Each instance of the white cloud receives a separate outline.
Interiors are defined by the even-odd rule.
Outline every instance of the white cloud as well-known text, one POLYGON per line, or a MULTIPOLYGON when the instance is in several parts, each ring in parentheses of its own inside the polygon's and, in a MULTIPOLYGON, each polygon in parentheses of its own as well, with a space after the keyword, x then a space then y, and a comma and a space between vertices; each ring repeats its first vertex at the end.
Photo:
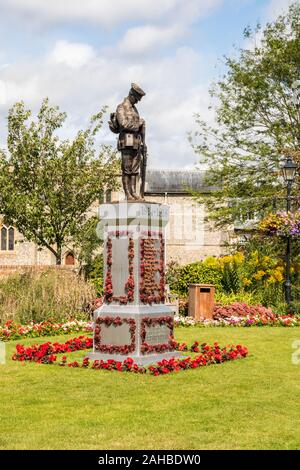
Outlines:
MULTIPOLYGON (((74 42, 56 38, 51 51, 38 58, 23 57, 1 69, 0 94, 0 138, 4 141, 6 129, 4 121, 10 106, 15 102, 23 99, 28 107, 36 111, 44 97, 49 96, 51 104, 58 104, 69 116, 63 137, 72 137, 79 128, 85 127, 88 118, 106 104, 114 111, 117 105, 128 92, 131 81, 139 83, 146 92, 146 96, 139 104, 140 114, 146 119, 150 166, 166 167, 188 166, 198 161, 187 140, 186 133, 194 128, 194 114, 201 111, 206 112, 208 97, 205 75, 211 58, 205 57, 188 47, 177 47, 166 57, 155 52, 173 44, 187 34, 192 23, 219 7, 225 0, 122 0, 74 0, 0 0, 0 8, 12 12, 14 17, 21 17, 28 29, 34 20, 40 26, 49 23, 70 22, 74 28, 76 23, 91 22, 110 28, 132 19, 137 26, 129 28, 117 44, 112 43, 98 51, 88 43, 74 42)), ((102 141, 115 145, 116 140, 105 122, 101 137, 102 141)))
POLYGON ((0 109, 2 107, 7 109, 7 105, 12 105, 15 101, 25 100, 30 103, 34 103, 38 101, 40 97, 40 93, 38 91, 38 78, 33 76, 28 77, 23 77, 23 79, 19 81, 9 80, 0 80, 0 109))
POLYGON ((231 0, 180 0, 177 7, 176 12, 176 16, 178 20, 182 23, 186 23, 187 24, 195 22, 198 19, 212 13, 213 11, 222 6, 224 2, 230 3, 231 0))
POLYGON ((48 59, 50 63, 59 64, 64 64, 72 68, 77 68, 82 66, 92 59, 95 55, 94 49, 88 44, 76 43, 71 43, 67 41, 63 40, 56 41, 56 43, 52 52, 49 54, 48 59))
POLYGON ((53 0, 49 1, 45 0, 0 0, 0 5, 7 9, 28 17, 32 15, 36 17, 41 21, 50 22, 65 21, 63 22, 82 21, 86 21, 100 24, 104 26, 110 27, 127 20, 151 19, 151 20, 159 18, 163 15, 167 14, 182 1, 180 0, 163 0, 159 2, 151 0, 62 0, 53 0))
MULTIPOLYGON (((83 67, 78 67, 74 73, 74 59, 71 60, 68 51, 84 51, 90 51, 88 44, 66 43, 61 41, 54 45, 53 51, 46 58, 33 61, 26 61, 8 65, 1 71, 0 94, 0 127, 2 146, 5 138, 5 119, 9 108, 14 102, 23 99, 28 107, 37 110, 43 98, 49 95, 51 104, 58 104, 68 115, 67 127, 63 133, 63 137, 71 137, 80 128, 84 128, 90 116, 99 110, 102 105, 107 104, 112 112, 128 92, 132 81, 139 83, 146 92, 146 96, 139 104, 140 115, 146 119, 149 154, 149 164, 152 168, 169 166, 174 168, 194 164, 197 159, 187 140, 186 133, 194 128, 194 114, 200 111, 205 112, 208 98, 206 83, 199 85, 199 79, 207 64, 199 54, 189 48, 179 48, 166 58, 141 59, 138 63, 130 61, 121 55, 115 55, 99 53, 83 54, 85 62, 83 67), (62 66, 61 61, 68 66, 62 66)), ((110 131, 106 121, 101 134, 101 140, 115 145, 116 141, 115 137, 110 131)))
POLYGON ((176 25, 168 27, 161 27, 149 25, 145 25, 128 29, 119 44, 119 48, 121 52, 132 54, 145 54, 157 47, 163 47, 171 43, 183 33, 183 29, 180 25, 176 25))
POLYGON ((26 20, 30 19, 36 19, 40 22, 87 22, 96 23, 110 28, 126 21, 137 21, 141 20, 148 21, 160 21, 162 17, 169 18, 170 20, 174 17, 180 17, 182 21, 190 21, 206 14, 216 7, 223 3, 223 0, 123 0, 32 0, 0 0, 0 7, 26 18, 26 20))
POLYGON ((210 13, 214 9, 221 6, 224 0, 204 0, 200 2, 199 0, 179 0, 171 14, 167 18, 167 23, 163 25, 147 24, 140 26, 129 28, 125 33, 118 45, 121 52, 135 55, 144 54, 156 49, 161 49, 173 43, 189 31, 190 25, 201 17, 210 13))
POLYGON ((271 0, 267 7, 266 13, 267 15, 268 20, 273 20, 281 14, 287 11, 288 8, 290 4, 295 3, 295 0, 271 0))

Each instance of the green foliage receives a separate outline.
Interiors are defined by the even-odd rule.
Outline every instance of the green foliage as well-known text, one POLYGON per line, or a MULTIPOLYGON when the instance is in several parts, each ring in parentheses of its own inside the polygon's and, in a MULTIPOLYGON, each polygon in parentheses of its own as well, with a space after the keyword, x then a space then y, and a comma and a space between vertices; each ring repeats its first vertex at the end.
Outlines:
MULTIPOLYGON (((245 32, 249 48, 242 49, 233 57, 226 57, 227 71, 222 79, 211 88, 211 95, 215 104, 215 125, 211 126, 198 115, 197 120, 200 129, 191 139, 194 149, 201 157, 201 161, 207 164, 209 169, 205 178, 205 185, 219 188, 205 195, 194 193, 195 198, 206 205, 209 219, 214 221, 217 227, 223 227, 238 221, 247 221, 255 216, 260 220, 266 214, 274 210, 274 206, 281 209, 285 199, 285 188, 278 176, 283 154, 291 154, 295 160, 299 161, 300 135, 300 99, 295 101, 294 81, 299 80, 300 48, 300 3, 296 2, 289 7, 287 14, 278 17, 273 23, 268 23, 263 32, 259 26, 254 32, 249 27, 245 32), (255 40, 257 33, 261 34, 259 41, 255 40)), ((296 184, 293 192, 296 196, 296 184)))
POLYGON ((21 274, 17 274, 9 276, 0 280, 0 323, 3 324, 8 320, 12 320, 24 324, 31 322, 39 322, 49 320, 53 320, 58 322, 75 318, 88 318, 85 313, 88 303, 95 298, 96 294, 94 287, 88 282, 86 282, 69 269, 49 268, 42 270, 31 269, 21 274))
POLYGON ((241 288, 241 279, 239 271, 239 267, 235 260, 231 263, 225 263, 223 267, 223 271, 222 275, 221 284, 224 291, 224 292, 229 293, 234 293, 236 294, 241 288))
POLYGON ((283 283, 270 284, 265 286, 261 285, 254 290, 254 294, 256 299, 258 303, 264 306, 273 308, 277 310, 277 306, 282 304, 284 301, 284 296, 283 283))
POLYGON ((180 275, 180 273, 181 267, 177 261, 172 261, 167 264, 166 269, 165 279, 167 284, 170 286, 170 290, 174 293, 177 293, 173 290, 176 290, 175 286, 177 285, 180 275))
POLYGON ((300 302, 299 300, 295 300, 291 302, 290 305, 286 306, 286 313, 294 315, 295 314, 299 314, 300 312, 300 302))
POLYGON ((85 273, 86 278, 88 278, 94 286, 96 290, 97 294, 97 298, 98 297, 102 296, 104 291, 103 284, 104 280, 103 279, 103 271, 104 267, 103 258, 103 254, 98 254, 86 268, 85 273))
POLYGON ((298 300, 294 300, 289 305, 284 302, 283 301, 277 304, 276 309, 276 313, 280 315, 285 315, 289 314, 293 315, 297 314, 298 316, 300 313, 300 301, 298 300))
MULTIPOLYGON (((253 238, 244 249, 244 254, 240 251, 220 258, 208 257, 203 261, 182 266, 172 263, 167 272, 167 278, 170 284, 171 291, 178 294, 182 300, 183 310, 185 309, 185 300, 188 294, 188 286, 193 283, 210 283, 216 285, 216 292, 215 301, 224 304, 236 302, 244 302, 248 304, 258 304, 278 310, 284 302, 284 292, 283 288, 284 276, 284 263, 274 247, 264 244, 253 238)), ((294 302, 300 301, 299 262, 296 256, 292 266, 293 291, 294 302)))
POLYGON ((73 240, 72 248, 76 255, 76 258, 79 263, 80 268, 79 271, 87 278, 87 274, 92 268, 93 262, 94 264, 95 253, 99 248, 102 244, 102 240, 99 237, 97 233, 97 226, 99 222, 98 217, 92 216, 74 233, 73 240))
POLYGON ((61 263, 62 247, 78 238, 80 230, 85 232, 89 208, 101 195, 105 189, 113 189, 116 185, 116 176, 119 163, 115 153, 107 146, 101 146, 99 153, 95 148, 95 138, 102 125, 105 112, 105 107, 96 115, 92 117, 86 130, 80 130, 73 141, 65 140, 61 142, 56 134, 66 120, 66 114, 61 112, 58 107, 51 107, 47 99, 42 104, 36 120, 30 120, 31 112, 25 108, 24 103, 17 103, 10 109, 8 117, 8 153, 0 152, 0 180, 1 212, 6 222, 16 227, 27 240, 34 241, 39 247, 45 247, 55 255, 57 264, 61 263))
POLYGON ((242 291, 236 293, 230 292, 232 293, 226 293, 218 291, 216 292, 215 297, 215 302, 224 305, 229 305, 237 302, 240 303, 245 303, 249 305, 256 305, 260 303, 257 299, 255 293, 242 291))
POLYGON ((176 270, 172 272, 173 280, 169 276, 170 288, 171 292, 176 293, 181 296, 186 296, 188 293, 189 285, 193 283, 198 283, 213 284, 220 288, 221 284, 222 275, 221 270, 219 266, 208 265, 204 262, 196 262, 181 267, 176 270), (175 277, 175 271, 177 275, 175 277))

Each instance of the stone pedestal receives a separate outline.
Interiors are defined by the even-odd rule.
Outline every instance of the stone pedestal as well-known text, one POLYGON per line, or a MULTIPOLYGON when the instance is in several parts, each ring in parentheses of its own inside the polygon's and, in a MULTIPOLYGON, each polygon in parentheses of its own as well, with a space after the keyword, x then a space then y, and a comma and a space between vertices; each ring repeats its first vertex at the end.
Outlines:
POLYGON ((123 362, 129 356, 139 365, 154 363, 165 358, 178 357, 179 353, 174 350, 173 327, 173 312, 165 303, 165 228, 169 218, 169 207, 165 205, 145 202, 120 202, 100 205, 99 216, 101 223, 100 229, 104 242, 104 304, 95 313, 94 341, 93 352, 89 354, 89 358, 95 360, 105 360, 112 359, 123 362))

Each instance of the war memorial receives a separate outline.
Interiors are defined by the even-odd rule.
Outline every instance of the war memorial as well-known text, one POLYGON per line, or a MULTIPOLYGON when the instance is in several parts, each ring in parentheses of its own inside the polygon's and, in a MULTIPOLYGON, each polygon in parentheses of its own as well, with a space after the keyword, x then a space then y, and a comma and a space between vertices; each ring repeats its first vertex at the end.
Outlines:
POLYGON ((147 202, 144 198, 147 150, 145 140, 145 121, 140 118, 135 104, 146 94, 137 84, 132 84, 128 97, 117 108, 116 114, 111 114, 110 129, 119 134, 118 147, 122 154, 122 180, 125 197, 125 201, 102 204, 99 208, 100 230, 104 243, 104 303, 94 314, 95 321, 93 351, 88 357, 95 360, 103 360, 112 359, 120 362, 129 355, 136 364, 143 365, 179 356, 179 353, 175 351, 173 310, 165 304, 165 228, 169 218, 169 205, 147 202), (137 194, 137 183, 140 170, 141 170, 141 181, 139 194, 137 194))

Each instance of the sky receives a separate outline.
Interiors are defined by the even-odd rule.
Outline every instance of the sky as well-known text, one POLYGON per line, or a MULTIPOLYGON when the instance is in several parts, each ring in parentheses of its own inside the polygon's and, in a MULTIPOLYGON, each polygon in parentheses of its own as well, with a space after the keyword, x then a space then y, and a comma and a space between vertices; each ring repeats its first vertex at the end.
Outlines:
MULTIPOLYGON (((288 0, 52 0, 0 0, 0 147, 5 148, 6 144, 8 111, 15 102, 23 100, 28 108, 37 112, 44 98, 49 97, 51 105, 57 105, 69 115, 61 134, 63 138, 73 138, 79 129, 85 128, 91 116, 107 105, 110 112, 114 112, 117 106, 128 93, 131 82, 137 83, 147 93, 137 107, 147 126, 148 164, 151 168, 190 169, 199 163, 199 155, 195 154, 187 139, 187 133, 196 129, 195 114, 199 113, 208 120, 213 120, 213 114, 207 110, 210 100, 208 91, 211 84, 225 73, 224 56, 236 54, 234 47, 246 47, 243 31, 246 26, 270 21, 287 8, 288 0)), ((108 114, 99 137, 99 141, 116 147, 116 136, 108 129, 108 114)))

